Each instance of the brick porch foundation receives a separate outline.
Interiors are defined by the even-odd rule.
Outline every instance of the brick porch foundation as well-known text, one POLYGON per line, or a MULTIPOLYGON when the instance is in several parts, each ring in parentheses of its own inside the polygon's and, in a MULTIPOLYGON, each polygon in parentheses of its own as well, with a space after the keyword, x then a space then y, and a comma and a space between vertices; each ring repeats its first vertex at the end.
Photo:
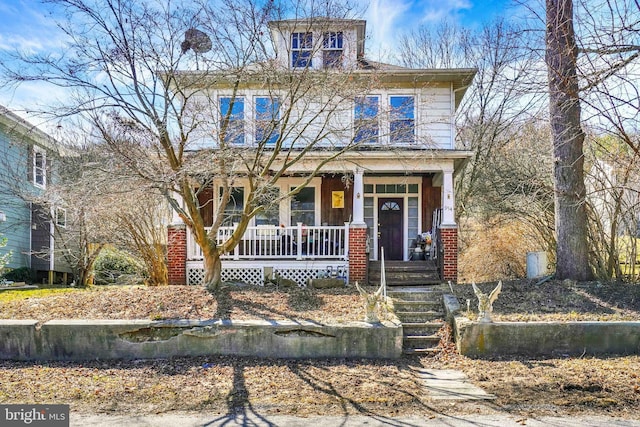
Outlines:
POLYGON ((367 229, 367 225, 357 225, 351 224, 349 231, 349 282, 352 284, 357 281, 361 284, 366 284, 367 277, 368 259, 369 254, 366 251, 367 229))
POLYGON ((440 231, 440 236, 444 251, 442 267, 443 266, 442 277, 444 281, 451 281, 455 283, 457 282, 458 268, 458 229, 456 225, 452 226, 441 226, 440 231))
POLYGON ((168 268, 168 280, 170 285, 184 285, 187 283, 186 272, 187 246, 187 229, 185 224, 178 224, 176 225, 170 225, 167 230, 168 234, 167 256, 168 268))

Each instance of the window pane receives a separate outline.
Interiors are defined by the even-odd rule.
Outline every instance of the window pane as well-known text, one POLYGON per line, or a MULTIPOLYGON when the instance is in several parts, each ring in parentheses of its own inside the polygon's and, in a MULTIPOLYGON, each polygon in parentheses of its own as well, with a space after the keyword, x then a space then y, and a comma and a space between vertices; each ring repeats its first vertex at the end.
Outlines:
POLYGON ((312 33, 308 32, 301 32, 299 33, 292 33, 292 42, 291 63, 293 68, 304 68, 312 65, 311 64, 313 42, 312 33))
POLYGON ((364 187, 364 192, 370 194, 374 192, 374 188, 372 184, 365 184, 364 187))
POLYGON ((418 193, 418 184, 409 184, 408 187, 409 193, 418 193))
POLYGON ((354 133, 355 142, 367 143, 374 144, 378 142, 378 136, 379 132, 378 123, 378 116, 379 108, 378 97, 355 97, 354 114, 354 133))
POLYGON ((409 143, 414 142, 414 96, 390 96, 391 117, 390 126, 391 142, 409 143))
POLYGON ((299 32, 295 33, 292 33, 292 49, 312 49, 313 44, 312 40, 313 40, 311 32, 299 32))
POLYGON ((343 32, 326 32, 323 36, 323 49, 343 49, 343 32))
MULTIPOLYGON (((227 226, 231 226, 235 223, 239 222, 242 212, 244 208, 244 187, 235 187, 231 189, 230 199, 225 207, 223 225, 227 226)), ((219 196, 222 197, 223 190, 221 186, 219 193, 219 196)))
POLYGON ((257 143, 275 144, 279 136, 278 128, 279 114, 279 110, 280 106, 279 102, 279 98, 263 97, 256 97, 255 102, 256 130, 255 138, 257 143))
MULTIPOLYGON (((267 205, 265 210, 257 214, 255 218, 255 224, 258 225, 276 225, 276 226, 280 224, 279 215, 279 203, 274 203, 272 202, 267 205)), ((276 199, 280 194, 279 188, 274 188, 273 196, 272 200, 276 199)))
POLYGON ((224 140, 228 143, 243 144, 244 142, 244 98, 240 97, 233 98, 231 97, 220 97, 220 109, 222 122, 228 117, 229 121, 224 140))
POLYGON ((342 66, 343 53, 342 50, 330 50, 323 52, 323 62, 324 68, 338 68, 342 66))
POLYGON ((299 222, 311 226, 315 225, 315 187, 307 187, 302 189, 299 193, 292 198, 291 203, 291 224, 294 225, 299 222))
POLYGON ((292 51, 292 67, 297 68, 305 68, 311 66, 311 51, 292 51))

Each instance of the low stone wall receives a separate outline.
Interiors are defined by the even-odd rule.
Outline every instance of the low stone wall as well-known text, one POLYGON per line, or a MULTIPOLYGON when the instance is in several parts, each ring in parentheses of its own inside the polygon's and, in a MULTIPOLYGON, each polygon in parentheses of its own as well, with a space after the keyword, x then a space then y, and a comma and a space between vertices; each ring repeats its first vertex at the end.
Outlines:
POLYGON ((361 322, 355 322, 336 325, 322 325, 310 322, 226 321, 185 321, 107 320, 55 320, 39 325, 34 320, 0 320, 0 359, 21 360, 67 360, 165 358, 181 356, 228 355, 280 358, 399 358, 402 353, 402 327, 395 323, 369 324, 361 322))
POLYGON ((460 308, 454 296, 449 295, 444 297, 447 314, 453 325, 455 341, 458 351, 465 356, 482 358, 503 355, 551 356, 571 355, 569 356, 620 354, 640 354, 640 322, 545 322, 541 321, 531 322, 501 322, 483 323, 472 321, 459 313, 460 308))

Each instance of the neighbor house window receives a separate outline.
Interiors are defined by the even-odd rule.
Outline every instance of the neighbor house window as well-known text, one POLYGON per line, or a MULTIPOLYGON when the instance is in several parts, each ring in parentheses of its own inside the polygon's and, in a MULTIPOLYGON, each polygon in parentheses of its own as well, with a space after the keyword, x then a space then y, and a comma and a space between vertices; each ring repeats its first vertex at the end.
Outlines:
POLYGON ((414 101, 414 96, 390 96, 390 141, 393 143, 413 143, 415 139, 414 101))
POLYGON ((44 188, 46 187, 46 153, 38 150, 34 150, 33 157, 33 182, 36 186, 44 188))
POLYGON ((354 116, 354 141, 357 143, 363 143, 374 144, 378 142, 378 135, 379 131, 378 124, 379 102, 379 98, 375 96, 367 96, 365 97, 358 97, 355 99, 354 116))
POLYGON ((310 67, 312 64, 313 37, 311 32, 297 32, 291 34, 291 64, 293 68, 303 68, 310 67))
POLYGON ((56 208, 55 211, 55 224, 60 227, 66 227, 67 218, 66 217, 66 209, 62 208, 56 208))
POLYGON ((255 97, 255 114, 256 128, 255 139, 257 144, 275 144, 279 136, 278 125, 279 127, 279 98, 265 97, 255 97))
POLYGON ((224 142, 236 144, 244 144, 244 111, 245 103, 243 97, 221 97, 220 100, 221 126, 221 131, 225 131, 224 142), (226 120, 228 120, 228 124, 225 130, 223 128, 226 120))
POLYGON ((324 68, 337 68, 342 65, 343 55, 343 32, 327 32, 323 34, 323 64, 324 68))
MULTIPOLYGON (((224 216, 223 225, 230 226, 234 223, 240 222, 241 217, 244 207, 244 187, 234 187, 230 189, 230 196, 224 210, 224 216)), ((223 189, 224 188, 220 187, 219 196, 221 199, 223 193, 223 189)))
POLYGON ((291 199, 291 224, 294 225, 300 223, 311 226, 315 225, 315 187, 305 187, 291 199))

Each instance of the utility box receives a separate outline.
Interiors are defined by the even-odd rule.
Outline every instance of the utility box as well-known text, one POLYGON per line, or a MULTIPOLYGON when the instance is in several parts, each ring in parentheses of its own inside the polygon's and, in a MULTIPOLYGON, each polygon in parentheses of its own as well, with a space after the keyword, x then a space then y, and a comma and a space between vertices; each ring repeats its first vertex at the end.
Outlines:
POLYGON ((546 252, 542 251, 537 252, 527 252, 526 263, 526 270, 527 278, 530 279, 536 278, 544 276, 548 273, 548 261, 546 252))

